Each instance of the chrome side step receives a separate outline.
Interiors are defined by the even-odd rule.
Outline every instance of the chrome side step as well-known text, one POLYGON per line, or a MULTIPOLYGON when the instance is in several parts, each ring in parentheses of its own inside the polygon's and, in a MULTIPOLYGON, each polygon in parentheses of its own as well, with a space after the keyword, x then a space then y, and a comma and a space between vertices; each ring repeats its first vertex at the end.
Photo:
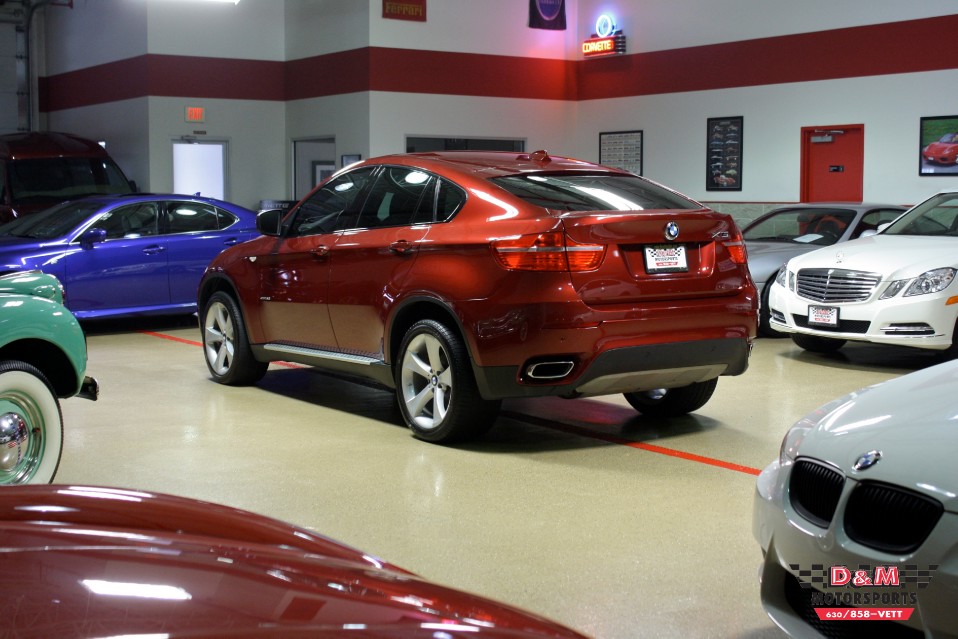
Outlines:
POLYGON ((262 346, 263 350, 274 352, 310 358, 338 361, 364 365, 369 365, 382 364, 382 360, 365 356, 324 350, 283 344, 269 343, 262 346))

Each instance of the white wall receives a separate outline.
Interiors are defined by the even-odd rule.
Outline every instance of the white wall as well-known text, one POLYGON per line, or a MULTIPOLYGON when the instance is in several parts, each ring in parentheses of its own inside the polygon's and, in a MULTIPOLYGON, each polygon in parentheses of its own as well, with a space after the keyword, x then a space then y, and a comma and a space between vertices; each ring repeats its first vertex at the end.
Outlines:
POLYGON ((41 9, 45 23, 45 55, 43 75, 54 75, 106 63, 140 56, 147 53, 147 0, 132 0, 121 2, 114 0, 86 0, 74 3, 74 8, 52 5, 41 9))
POLYGON ((226 199, 255 210, 262 199, 285 199, 287 195, 287 147, 285 143, 285 107, 282 102, 274 101, 190 99, 150 97, 149 102, 149 189, 155 191, 172 191, 172 141, 185 135, 194 135, 197 130, 204 131, 201 137, 208 140, 226 140, 229 145, 228 174, 226 199), (205 107, 207 120, 203 123, 187 123, 184 114, 187 105, 205 107))
MULTIPOLYGON (((285 0, 286 60, 296 60, 314 56, 366 47, 370 42, 369 35, 370 5, 365 0, 285 0)), ((265 0, 272 4, 279 0, 265 0)))
POLYGON ((569 122, 573 122, 576 108, 575 103, 553 100, 532 100, 397 93, 373 92, 371 98, 371 155, 404 152, 406 136, 498 138, 525 139, 527 151, 546 149, 559 154, 565 154, 570 147, 569 122))
POLYGON ((567 31, 557 31, 528 28, 528 0, 433 0, 427 3, 427 23, 382 18, 382 0, 368 0, 370 7, 369 33, 371 46, 404 48, 537 58, 564 59, 578 50, 575 27, 576 21, 576 0, 566 0, 567 31))
MULTIPOLYGON (((800 129, 804 126, 863 123, 865 127, 865 199, 910 203, 944 187, 958 186, 958 178, 919 178, 917 164, 919 117, 954 114, 958 98, 958 70, 575 102, 371 92, 272 103, 246 100, 200 100, 160 97, 53 112, 47 126, 109 140, 111 152, 144 189, 171 189, 171 139, 198 131, 231 141, 231 198, 248 206, 261 200, 290 198, 293 139, 335 137, 336 157, 346 153, 373 155, 403 151, 406 135, 526 138, 528 148, 598 160, 598 135, 602 131, 640 129, 644 131, 644 173, 702 200, 766 202, 796 201, 800 193, 800 129), (705 191, 705 129, 707 117, 744 115, 744 189, 738 193, 705 191), (207 107, 208 121, 200 126, 184 123, 183 108, 188 105, 207 107)), ((243 0, 238 4, 190 4, 180 0, 83 0, 70 9, 50 6, 43 10, 48 23, 45 76, 148 53, 289 61, 370 46, 571 60, 579 60, 578 43, 591 33, 596 15, 610 10, 627 34, 630 53, 636 53, 951 14, 956 12, 953 0, 904 3, 899 0, 722 0, 567 0, 567 32, 527 29, 528 3, 524 0, 432 0, 426 23, 381 19, 381 0, 243 0)), ((314 72, 340 74, 366 71, 330 67, 314 72)))
POLYGON ((592 32, 596 18, 603 13, 610 13, 627 36, 628 50, 632 53, 664 50, 744 40, 916 19, 956 13, 955 0, 921 0, 917 1, 889 0, 596 0, 575 0, 578 7, 578 40, 588 38, 592 32))
POLYGON ((644 175, 663 182, 698 200, 766 202, 798 201, 800 185, 800 130, 805 126, 865 124, 865 159, 864 200, 911 204, 942 188, 958 187, 958 178, 918 177, 919 127, 920 116, 952 115, 958 102, 958 70, 766 86, 724 90, 588 101, 579 104, 577 132, 573 152, 586 159, 598 160, 598 138, 601 131, 643 129, 644 175), (706 121, 707 117, 744 116, 743 190, 734 192, 709 192, 705 190, 706 121), (936 105, 914 98, 923 95, 949 96, 936 105))
MULTIPOLYGON (((290 101, 286 106, 286 117, 289 149, 294 139, 318 138, 335 138, 335 157, 337 161, 342 154, 360 154, 365 158, 369 157, 370 141, 370 94, 364 92, 310 99, 290 101)), ((290 160, 287 174, 292 175, 292 165, 290 160)), ((291 183, 288 187, 288 193, 292 194, 291 183)))
MULTIPOLYGON (((261 199, 281 199, 287 196, 287 169, 284 102, 272 101, 196 99, 186 97, 150 97, 55 111, 47 117, 46 128, 108 141, 108 151, 143 191, 165 192, 172 190, 172 140, 188 134, 229 142, 227 199, 254 209, 261 199), (185 107, 198 105, 206 109, 205 123, 186 123, 185 107)), ((285 22, 282 2, 251 0, 237 4, 191 3, 178 0, 87 0, 75 3, 73 8, 46 7, 46 66, 43 75, 53 75, 148 54, 175 55, 283 61, 285 54, 285 22)))

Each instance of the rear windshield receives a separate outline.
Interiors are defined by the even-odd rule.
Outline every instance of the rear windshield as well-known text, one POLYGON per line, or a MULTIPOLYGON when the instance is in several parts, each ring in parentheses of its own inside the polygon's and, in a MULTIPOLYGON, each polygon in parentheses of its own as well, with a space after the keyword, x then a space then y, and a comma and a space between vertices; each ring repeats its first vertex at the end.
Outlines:
POLYGON ((132 192, 131 185, 117 165, 107 158, 67 158, 21 159, 9 163, 9 186, 14 206, 28 204, 51 204, 91 194, 127 194, 132 192))
POLYGON ((675 209, 700 209, 701 205, 661 186, 637 176, 598 174, 527 174, 493 178, 489 180, 514 195, 534 205, 550 209, 565 211, 675 209))

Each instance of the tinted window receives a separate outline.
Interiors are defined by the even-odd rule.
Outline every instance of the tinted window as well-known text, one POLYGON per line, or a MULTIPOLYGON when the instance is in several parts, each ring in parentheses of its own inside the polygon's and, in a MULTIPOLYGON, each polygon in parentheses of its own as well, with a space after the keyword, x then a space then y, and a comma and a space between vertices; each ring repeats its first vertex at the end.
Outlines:
POLYGON ((745 240, 790 242, 817 245, 831 245, 838 241, 856 216, 855 210, 824 207, 822 208, 801 208, 780 210, 750 225, 744 233, 745 240))
POLYGON ((364 203, 356 224, 357 228, 370 228, 386 226, 400 226, 412 224, 414 219, 428 218, 431 222, 433 208, 436 177, 419 170, 403 167, 385 167, 376 179, 364 203), (422 216, 416 216, 422 210, 422 216))
POLYGON ((445 180, 441 180, 436 198, 435 217, 435 221, 445 221, 451 219, 454 214, 462 207, 466 200, 466 196, 462 189, 455 185, 445 180))
POLYGON ((89 194, 126 194, 131 192, 130 184, 112 161, 102 158, 45 158, 41 159, 20 160, 9 163, 11 196, 14 204, 49 199, 63 200, 89 194))
POLYGON ((63 237, 68 234, 101 208, 102 204, 85 200, 78 200, 61 204, 39 212, 18 218, 0 227, 0 236, 10 236, 39 239, 51 239, 63 237))
POLYGON ((288 235, 308 235, 326 233, 348 226, 354 218, 350 215, 343 220, 340 219, 347 210, 354 211, 356 199, 368 181, 374 169, 367 167, 343 174, 326 183, 295 209, 288 231, 288 235))
POLYGON ((917 206, 896 221, 884 231, 885 234, 896 235, 937 235, 958 236, 958 193, 947 193, 937 195, 917 206))
POLYGON ((130 238, 152 236, 158 234, 158 202, 145 202, 116 208, 102 215, 91 228, 100 228, 106 231, 107 239, 130 238))
POLYGON ((169 233, 180 233, 206 231, 213 231, 229 226, 235 219, 231 214, 206 204, 191 202, 167 202, 168 214, 169 233))
POLYGON ((672 209, 698 209, 700 205, 669 190, 637 176, 562 174, 532 174, 494 178, 490 180, 519 198, 537 206, 564 211, 672 209))
POLYGON ((867 230, 877 230, 880 225, 891 222, 904 212, 900 209, 876 209, 868 212, 863 216, 858 226, 853 233, 852 238, 860 237, 863 232, 867 230))

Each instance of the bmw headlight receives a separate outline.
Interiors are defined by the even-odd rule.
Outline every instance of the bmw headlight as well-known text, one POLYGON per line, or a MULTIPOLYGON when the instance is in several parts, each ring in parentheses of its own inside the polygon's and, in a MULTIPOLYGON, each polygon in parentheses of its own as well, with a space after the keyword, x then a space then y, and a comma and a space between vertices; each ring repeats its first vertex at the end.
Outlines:
POLYGON ((803 419, 790 428, 783 439, 780 450, 779 459, 779 463, 783 466, 794 462, 798 454, 798 449, 813 426, 808 421, 803 419))

